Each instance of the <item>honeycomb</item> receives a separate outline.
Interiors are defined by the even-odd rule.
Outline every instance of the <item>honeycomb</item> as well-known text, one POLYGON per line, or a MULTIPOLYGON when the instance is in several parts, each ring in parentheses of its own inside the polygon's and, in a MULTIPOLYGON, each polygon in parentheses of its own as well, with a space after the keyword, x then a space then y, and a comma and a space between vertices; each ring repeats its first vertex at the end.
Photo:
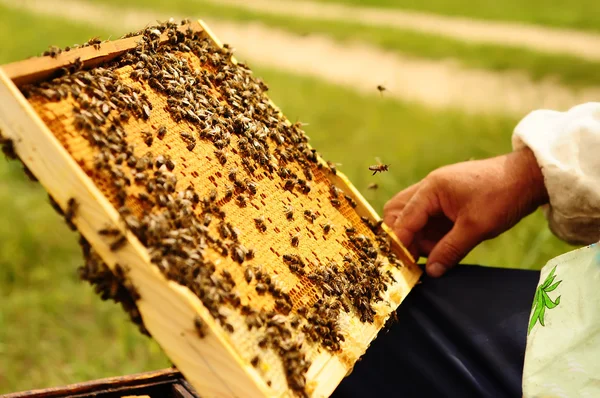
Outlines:
MULTIPOLYGON (((381 225, 366 214, 358 214, 365 201, 308 144, 300 124, 290 124, 266 97, 266 85, 254 77, 247 66, 234 61, 228 48, 220 48, 204 32, 167 23, 138 32, 140 40, 136 48, 111 61, 88 70, 75 68, 52 80, 22 88, 34 110, 66 150, 121 215, 127 226, 147 248, 153 267, 158 267, 168 278, 190 289, 207 307, 233 348, 260 373, 267 386, 279 394, 311 395, 309 368, 324 351, 339 358, 350 369, 366 348, 362 338, 369 323, 381 328, 393 309, 391 305, 413 266, 381 225)), ((108 229, 98 233, 113 241, 116 252, 121 239, 116 231, 108 229)), ((83 248, 89 261, 99 261, 92 248, 83 248)), ((202 319, 197 320, 196 329, 202 338, 202 319)), ((136 300, 135 287, 128 284, 131 296, 136 300)), ((121 269, 119 281, 127 281, 121 269)))

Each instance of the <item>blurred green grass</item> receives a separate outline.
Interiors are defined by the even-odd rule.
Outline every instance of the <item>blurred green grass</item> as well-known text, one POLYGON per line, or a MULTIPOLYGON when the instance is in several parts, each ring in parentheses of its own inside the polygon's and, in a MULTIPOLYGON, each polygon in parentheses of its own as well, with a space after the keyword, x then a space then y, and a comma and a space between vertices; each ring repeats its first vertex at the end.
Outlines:
MULTIPOLYGON (((81 262, 75 234, 69 231, 47 203, 46 193, 39 185, 28 181, 17 163, 0 160, 0 308, 0 393, 57 385, 166 367, 168 362, 156 344, 140 335, 117 305, 100 301, 88 285, 77 280, 76 268, 81 262)), ((400 102, 380 97, 376 91, 370 96, 359 96, 355 92, 315 80, 258 67, 255 72, 269 83, 273 99, 290 119, 309 123, 306 129, 313 145, 329 159, 343 164, 339 167, 365 195, 378 211, 392 194, 417 181, 434 168, 449 163, 494 155, 510 150, 510 134, 517 120, 499 116, 469 116, 457 110, 437 111, 413 104, 400 102), (367 169, 377 156, 392 166, 389 173, 372 177, 367 169), (375 180, 382 188, 376 192, 366 191, 366 186, 375 180)), ((103 31, 87 25, 36 16, 0 6, 0 64, 38 54, 51 44, 66 45, 83 42, 93 36, 107 37, 115 32, 103 31)), ((539 268, 551 257, 570 249, 549 234, 541 214, 537 212, 506 234, 482 245, 465 261, 496 266, 539 268)))
POLYGON ((600 31, 600 4, 595 0, 525 0, 481 0, 477 1, 459 0, 429 0, 425 1, 419 0, 316 0, 317 2, 332 3, 342 3, 354 5, 403 9, 447 15, 502 21, 529 23, 563 28, 582 29, 594 31, 600 31))
POLYGON ((125 6, 140 9, 150 9, 163 12, 203 18, 210 17, 238 22, 259 22, 271 27, 277 28, 301 35, 312 34, 326 35, 341 42, 364 42, 401 55, 434 60, 454 60, 467 67, 487 69, 494 71, 521 71, 535 81, 550 79, 558 81, 576 89, 587 86, 600 84, 600 62, 589 61, 570 56, 549 54, 516 47, 469 43, 433 34, 428 34, 387 27, 380 27, 350 22, 327 20, 316 21, 309 18, 284 16, 279 16, 263 12, 248 11, 230 6, 215 5, 213 1, 197 0, 173 0, 166 2, 159 0, 91 0, 92 2, 120 7, 125 6))

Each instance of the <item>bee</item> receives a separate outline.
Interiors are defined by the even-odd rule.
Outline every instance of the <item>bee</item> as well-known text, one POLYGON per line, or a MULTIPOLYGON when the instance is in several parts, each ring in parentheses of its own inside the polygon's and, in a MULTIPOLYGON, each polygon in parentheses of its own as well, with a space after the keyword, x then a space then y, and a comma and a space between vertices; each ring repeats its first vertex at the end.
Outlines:
POLYGON ((217 159, 220 163, 221 165, 225 165, 227 161, 227 158, 225 153, 223 150, 219 149, 219 150, 214 151, 214 153, 217 159))
POLYGON ((256 195, 257 191, 257 184, 253 182, 247 182, 246 185, 247 189, 250 193, 252 195, 256 195))
POLYGON ((186 147, 187 150, 191 152, 195 148, 196 144, 195 142, 190 142, 186 147))
POLYGON ((246 257, 247 251, 244 246, 240 245, 241 244, 237 244, 233 247, 232 254, 232 258, 237 262, 241 264, 243 263, 246 257))
POLYGON ((99 234, 103 236, 117 236, 121 234, 121 232, 120 230, 115 228, 108 227, 98 231, 99 234))
POLYGON ((142 136, 144 137, 144 142, 148 147, 152 146, 153 140, 153 136, 151 132, 142 132, 142 136))
POLYGON ((301 184, 300 189, 303 194, 307 194, 311 191, 311 187, 310 184, 306 183, 302 185, 301 184))
POLYGON ((294 217, 293 212, 293 207, 291 206, 284 206, 284 212, 287 220, 293 220, 294 217))
POLYGON ((378 157, 377 159, 377 163, 378 164, 369 166, 369 170, 374 172, 373 173, 372 175, 374 175, 378 172, 383 172, 388 171, 390 165, 381 163, 380 159, 378 157))
POLYGON ((166 126, 162 125, 157 131, 157 138, 161 140, 165 137, 167 130, 166 126))
POLYGON ((357 203, 355 202, 353 198, 348 195, 345 195, 345 198, 348 202, 352 208, 356 208, 357 207, 357 203))
POLYGON ((124 247, 127 242, 127 240, 125 236, 122 236, 110 244, 110 250, 113 252, 117 251, 123 247, 124 247))
POLYGON ((300 233, 298 233, 291 237, 291 245, 294 247, 298 247, 299 245, 300 233))
MULTIPOLYGON (((219 233, 222 239, 226 239, 230 237, 231 233, 231 232, 228 226, 223 222, 222 221, 219 225, 218 230, 219 228, 219 233)), ((204 225, 207 226, 209 226, 205 223, 204 225)), ((211 215, 207 214, 204 216, 209 215, 209 216, 211 215)))
POLYGON ((2 138, 0 135, 0 146, 2 147, 2 151, 7 159, 9 159, 13 160, 18 158, 14 147, 14 143, 12 139, 2 138))
POLYGON ((251 282, 254 277, 254 273, 251 267, 249 266, 247 267, 246 268, 244 274, 245 279, 247 283, 251 283, 251 282))
POLYGON ((332 224, 330 222, 326 222, 328 223, 323 224, 322 227, 325 234, 327 234, 331 231, 332 227, 332 224))
POLYGON ((261 337, 258 341, 258 346, 263 349, 267 347, 268 341, 267 337, 261 337))
POLYGON ((213 187, 209 193, 209 201, 211 202, 215 202, 217 198, 218 193, 217 192, 213 187))
POLYGON ((175 167, 175 163, 168 157, 165 164, 166 164, 166 166, 169 171, 173 171, 175 167))
POLYGON ((261 281, 263 278, 263 272, 261 267, 259 266, 258 265, 255 269, 255 277, 257 281, 261 281))
POLYGON ((239 194, 236 198, 236 200, 237 204, 241 207, 245 207, 247 204, 247 196, 243 194, 239 194))
POLYGON ((261 295, 265 293, 267 289, 267 286, 263 283, 259 283, 261 282, 257 283, 255 288, 258 294, 259 293, 261 295))
POLYGON ((73 230, 77 229, 76 228, 72 221, 76 214, 79 207, 79 203, 73 198, 70 198, 67 203, 67 209, 65 213, 65 219, 68 226, 73 230))
POLYGON ((246 260, 250 260, 254 258, 255 257, 255 253, 254 249, 248 249, 246 253, 246 260))
POLYGON ((367 189, 372 190, 377 190, 379 186, 378 185, 377 183, 372 183, 368 185, 367 189))
POLYGON ((181 138, 186 142, 195 142, 196 140, 192 133, 184 131, 183 130, 180 134, 181 138))
POLYGON ((233 197, 234 189, 230 184, 229 186, 227 186, 225 191, 224 198, 225 200, 229 200, 233 197))
POLYGON ((381 85, 377 85, 377 89, 380 93, 381 94, 385 91, 387 90, 385 86, 381 85))
POLYGON ((231 168, 228 175, 229 180, 234 181, 238 180, 237 179, 237 169, 235 168, 231 168))
POLYGON ((234 333, 235 329, 234 328, 231 324, 227 323, 225 323, 224 322, 223 327, 226 331, 230 333, 234 333))
POLYGON ((312 223, 314 223, 315 219, 317 218, 313 211, 309 210, 305 210, 304 213, 304 217, 309 221, 312 223))
POLYGON ((206 326, 202 320, 199 316, 196 316, 194 320, 194 326, 197 334, 200 338, 204 338, 206 335, 206 326))
POLYGON ((330 171, 333 175, 337 175, 337 167, 335 166, 339 166, 342 164, 337 163, 337 164, 330 161, 327 161, 327 164, 330 171))
POLYGON ((253 357, 251 361, 251 365, 254 367, 257 367, 259 363, 259 358, 260 357, 256 356, 254 357, 253 357))
POLYGON ((254 219, 257 229, 261 232, 266 232, 267 228, 263 215, 259 217, 254 219))
POLYGON ((284 188, 287 190, 292 191, 296 183, 296 181, 292 179, 288 179, 285 181, 284 188))
POLYGON ((158 169, 164 165, 165 163, 165 159, 163 155, 159 155, 155 160, 155 167, 158 169))

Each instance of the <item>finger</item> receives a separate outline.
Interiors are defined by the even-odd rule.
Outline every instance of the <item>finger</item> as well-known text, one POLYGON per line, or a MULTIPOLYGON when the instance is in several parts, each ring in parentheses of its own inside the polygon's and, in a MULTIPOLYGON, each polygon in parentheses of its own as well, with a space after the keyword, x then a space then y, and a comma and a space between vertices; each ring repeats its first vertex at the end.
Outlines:
POLYGON ((464 223, 457 222, 450 232, 439 241, 431 251, 428 257, 426 268, 428 274, 432 277, 438 277, 444 274, 450 268, 454 266, 459 262, 478 244, 482 241, 479 235, 470 228, 465 227, 464 223))
POLYGON ((384 206, 384 223, 392 228, 396 219, 409 200, 411 199, 415 192, 416 193, 421 182, 414 184, 394 195, 384 206))
POLYGON ((439 242, 437 241, 430 240, 424 239, 420 240, 416 240, 413 244, 414 245, 418 248, 419 253, 425 256, 429 256, 435 245, 439 242))
POLYGON ((396 220, 393 229, 400 240, 405 246, 410 246, 413 242, 416 233, 420 232, 427 224, 429 218, 440 213, 441 209, 437 198, 434 192, 429 188, 424 187, 413 195, 396 220))

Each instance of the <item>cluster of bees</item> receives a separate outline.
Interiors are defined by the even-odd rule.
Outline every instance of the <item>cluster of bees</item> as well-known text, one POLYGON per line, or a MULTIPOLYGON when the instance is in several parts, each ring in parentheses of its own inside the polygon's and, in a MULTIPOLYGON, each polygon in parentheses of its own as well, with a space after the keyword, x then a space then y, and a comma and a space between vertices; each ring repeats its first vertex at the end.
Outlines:
MULTIPOLYGON (((84 71, 78 63, 61 71, 62 75, 50 81, 21 88, 26 97, 55 101, 71 98, 75 104, 72 110, 74 127, 94 148, 93 174, 111 183, 111 192, 125 225, 148 250, 152 262, 170 279, 190 289, 226 331, 233 333, 235 329, 220 308, 227 305, 245 316, 247 329, 263 331, 257 343, 261 349, 271 349, 281 357, 289 387, 301 396, 306 396, 306 372, 311 364, 305 355, 307 344, 315 344, 334 352, 340 350, 344 337, 337 321, 341 312, 354 313, 364 322, 374 322, 374 304, 381 300, 388 284, 394 281, 392 274, 382 270, 385 261, 398 267, 402 264, 393 253, 381 224, 362 218, 373 234, 360 234, 353 225, 345 227, 346 244, 353 252, 343 257, 343 263, 307 264, 300 255, 289 253, 281 255, 281 261, 290 271, 323 292, 311 308, 298 304, 263 267, 249 264, 256 256, 255 249, 245 246, 239 229, 228 220, 223 204, 232 202, 242 210, 259 192, 258 175, 277 175, 282 181, 281 189, 306 196, 313 190, 317 173, 336 173, 335 165, 321 161, 317 152, 310 147, 300 124, 288 124, 266 98, 267 85, 252 75, 246 64, 231 62, 231 48, 218 48, 200 32, 185 28, 170 21, 129 35, 142 37, 137 46, 112 62, 84 71), (152 153, 153 144, 169 135, 177 135, 188 151, 194 153, 199 142, 212 142, 214 157, 226 172, 229 184, 220 192, 213 188, 202 195, 193 185, 183 187, 174 173, 178 165, 167 153, 152 153), (173 132, 163 125, 140 132, 147 151, 143 156, 130 141, 125 127, 129 120, 148 121, 154 107, 143 89, 122 80, 116 71, 126 66, 131 68, 130 79, 147 85, 167 98, 165 109, 175 122, 185 121, 194 128, 173 132), (242 265, 245 280, 260 295, 270 295, 275 303, 272 309, 251 307, 240 295, 234 279, 227 269, 220 269, 204 255, 209 250, 242 265), (198 57, 203 68, 197 71, 179 55, 187 53, 198 57), (129 206, 134 186, 136 199, 145 210, 140 214, 129 206), (233 152, 240 156, 243 169, 229 167, 233 152)), ((126 275, 125 266, 111 272, 83 238, 81 242, 86 262, 80 272, 83 279, 93 284, 102 298, 119 301, 146 334, 135 301, 140 297, 126 275)), ((347 205, 355 209, 357 202, 332 183, 329 190, 331 205, 338 210, 347 205)), ((317 213, 307 209, 298 214, 290 204, 281 209, 288 222, 300 218, 311 224, 317 223, 317 213)), ((110 242, 110 250, 117 251, 127 243, 119 229, 106 228, 97 232, 110 242)), ((77 212, 77 201, 73 199, 64 215, 70 225, 77 212)), ((269 233, 263 216, 252 220, 259 233, 269 233)), ((206 335, 206 327, 198 317, 193 326, 200 338, 206 335)), ((290 248, 302 246, 301 233, 290 235, 290 248)), ((373 173, 387 171, 387 165, 380 164, 369 167, 373 173)), ((332 223, 321 223, 324 236, 332 230, 332 223)), ((261 359, 257 356, 250 361, 256 367, 261 359)))

